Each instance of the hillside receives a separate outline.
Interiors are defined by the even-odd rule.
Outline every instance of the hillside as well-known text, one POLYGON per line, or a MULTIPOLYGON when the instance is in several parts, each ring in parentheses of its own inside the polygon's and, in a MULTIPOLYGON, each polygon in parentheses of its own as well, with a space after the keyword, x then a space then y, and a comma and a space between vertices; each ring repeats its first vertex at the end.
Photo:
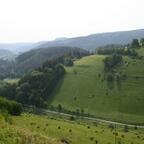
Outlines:
MULTIPOLYGON (((88 113, 98 117, 133 123, 144 123, 144 91, 143 87, 144 83, 144 59, 140 60, 141 59, 134 59, 127 57, 128 56, 123 57, 125 62, 120 68, 116 69, 117 73, 121 73, 126 75, 126 79, 121 81, 119 84, 115 81, 109 84, 104 78, 103 74, 104 72, 104 68, 103 59, 106 57, 102 55, 91 55, 93 56, 88 56, 76 61, 74 67, 66 68, 67 73, 64 78, 59 85, 55 90, 51 97, 51 101, 50 105, 56 106, 60 103, 64 109, 76 111, 77 110, 81 111, 82 109, 86 113, 88 113)), ((144 56, 144 49, 139 49, 138 52, 144 56)))
POLYGON ((30 70, 36 68, 40 66, 45 62, 49 60, 51 60, 55 59, 64 55, 68 55, 69 54, 73 56, 79 56, 77 55, 82 56, 90 54, 88 52, 88 51, 78 48, 74 47, 52 47, 50 48, 41 48, 29 51, 24 53, 17 57, 17 59, 16 59, 18 64, 16 65, 18 65, 18 69, 22 69, 23 71, 28 70, 30 70))
POLYGON ((67 46, 78 47, 83 48, 89 50, 95 50, 95 48, 110 44, 128 44, 132 39, 137 38, 139 39, 140 38, 144 37, 144 29, 140 29, 140 30, 127 31, 115 32, 104 33, 94 34, 86 36, 77 37, 64 39, 57 39, 53 41, 51 41, 45 42, 45 43, 38 46, 40 48, 46 47, 61 46, 67 46))

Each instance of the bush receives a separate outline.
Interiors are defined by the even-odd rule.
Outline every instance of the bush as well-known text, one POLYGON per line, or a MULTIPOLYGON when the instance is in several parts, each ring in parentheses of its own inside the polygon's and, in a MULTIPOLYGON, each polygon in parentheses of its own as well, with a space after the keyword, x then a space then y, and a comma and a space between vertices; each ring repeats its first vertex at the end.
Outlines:
POLYGON ((74 121, 75 119, 72 115, 70 118, 71 121, 74 121))
POLYGON ((60 112, 62 111, 62 105, 60 104, 58 104, 57 108, 59 113, 60 112))
POLYGON ((71 133, 72 131, 70 128, 69 132, 71 133))
POLYGON ((108 73, 107 77, 107 81, 111 82, 112 81, 114 80, 114 77, 112 73, 108 73))
POLYGON ((10 116, 7 111, 1 111, 3 117, 5 121, 6 122, 10 124, 14 123, 13 122, 12 118, 10 116))
POLYGON ((76 76, 77 73, 77 70, 75 69, 74 68, 73 72, 76 76))
POLYGON ((22 107, 21 104, 17 103, 18 102, 8 100, 4 98, 0 97, 0 108, 2 111, 6 111, 9 113, 7 114, 16 115, 20 115, 22 111, 22 107))
POLYGON ((128 126, 126 124, 124 127, 124 132, 128 132, 129 130, 128 131, 128 126))

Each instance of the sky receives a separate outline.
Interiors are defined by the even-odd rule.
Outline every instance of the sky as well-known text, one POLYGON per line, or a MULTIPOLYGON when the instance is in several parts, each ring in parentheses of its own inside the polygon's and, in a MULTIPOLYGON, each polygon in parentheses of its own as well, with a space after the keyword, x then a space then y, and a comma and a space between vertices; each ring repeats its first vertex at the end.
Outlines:
POLYGON ((97 33, 118 31, 138 29, 144 29, 144 0, 0 0, 0 43, 5 42, 32 42, 52 40, 58 37, 71 37, 82 36, 97 33))

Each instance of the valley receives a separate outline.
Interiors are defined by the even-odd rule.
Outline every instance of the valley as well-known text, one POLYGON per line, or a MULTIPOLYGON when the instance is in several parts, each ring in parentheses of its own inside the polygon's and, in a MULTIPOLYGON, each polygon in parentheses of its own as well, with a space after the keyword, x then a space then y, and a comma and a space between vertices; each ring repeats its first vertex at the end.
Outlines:
POLYGON ((92 144, 143 144, 144 142, 144 88, 143 89, 144 81, 144 39, 133 39, 131 43, 126 46, 124 45, 107 45, 95 50, 95 52, 90 52, 81 48, 65 46, 34 49, 19 55, 14 61, 1 59, 0 68, 1 72, 0 79, 0 144, 85 144, 83 143, 92 144))

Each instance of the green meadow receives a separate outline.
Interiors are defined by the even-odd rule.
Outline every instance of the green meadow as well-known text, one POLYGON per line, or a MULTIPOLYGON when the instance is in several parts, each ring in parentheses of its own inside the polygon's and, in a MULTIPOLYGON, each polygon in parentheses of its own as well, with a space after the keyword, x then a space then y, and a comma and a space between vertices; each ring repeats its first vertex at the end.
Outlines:
MULTIPOLYGON (((51 97, 49 104, 55 106, 61 104, 64 109, 75 111, 78 109, 79 111, 83 110, 85 114, 88 113, 101 118, 114 120, 123 122, 144 124, 144 121, 144 75, 144 59, 133 59, 129 57, 123 57, 123 65, 115 69, 115 73, 118 74, 125 75, 125 79, 122 79, 118 84, 116 80, 114 82, 110 83, 107 82, 104 77, 104 68, 103 59, 106 57, 102 55, 91 55, 93 56, 88 56, 76 61, 75 62, 73 67, 66 67, 66 75, 56 88, 51 97)), ((144 49, 139 49, 138 51, 142 56, 144 53, 144 49)))
POLYGON ((0 119, 0 144, 115 144, 115 142, 118 144, 143 144, 144 142, 144 130, 142 129, 118 127, 116 129, 111 125, 102 124, 98 123, 90 123, 76 120, 72 121, 67 119, 55 118, 50 116, 27 114, 29 113, 25 113, 21 116, 15 116, 11 118, 11 122, 5 122, 3 118, 1 116, 0 119))

